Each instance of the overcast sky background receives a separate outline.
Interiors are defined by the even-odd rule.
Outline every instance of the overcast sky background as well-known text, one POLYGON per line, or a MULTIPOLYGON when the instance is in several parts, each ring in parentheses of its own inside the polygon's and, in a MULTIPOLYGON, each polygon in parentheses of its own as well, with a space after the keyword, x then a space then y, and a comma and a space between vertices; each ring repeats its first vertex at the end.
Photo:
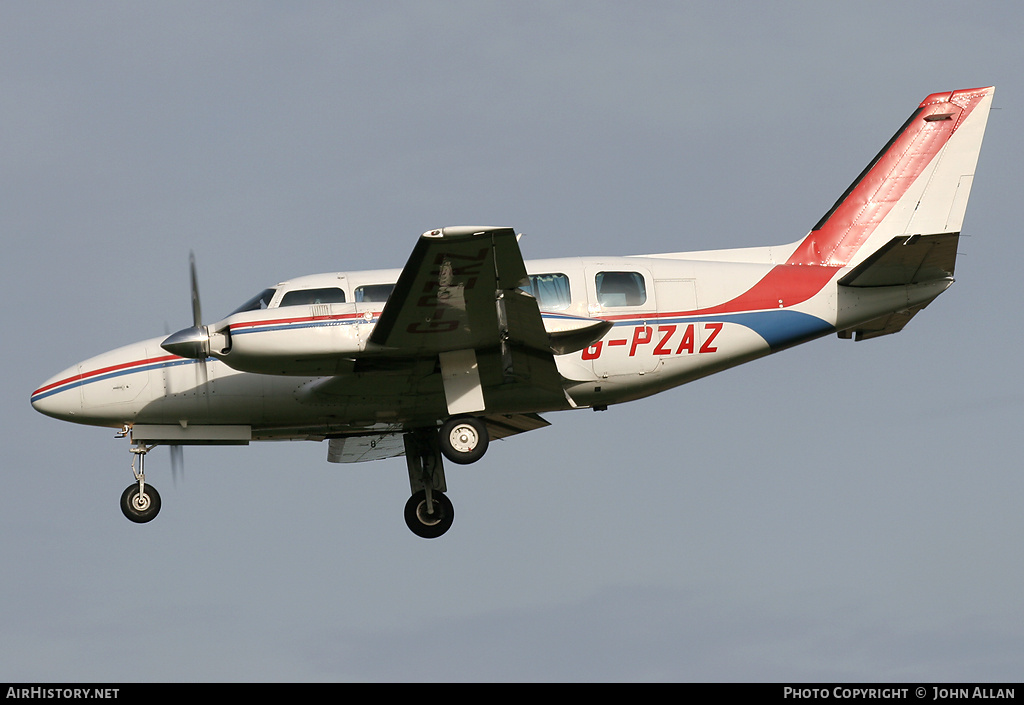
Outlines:
POLYGON ((1013 127, 1024 87, 1019 3, 927 2, 512 2, 144 3, 3 2, 0 6, 0 268, 5 286, 0 381, 0 681, 556 680, 1019 681, 1024 663, 1022 412, 1020 285, 1024 246, 1020 223, 1022 140, 1013 127), (134 526, 121 515, 117 499, 132 479, 128 444, 108 430, 62 423, 34 412, 28 396, 44 380, 85 357, 190 324, 187 252, 197 255, 204 315, 214 321, 264 287, 303 273, 400 267, 423 230, 452 224, 509 224, 522 232, 526 258, 710 249, 791 242, 807 232, 928 93, 994 84, 997 90, 959 250, 956 284, 898 335, 861 343, 827 338, 628 406, 550 415, 554 426, 494 444, 481 463, 446 470, 456 523, 442 540, 418 540, 401 518, 409 487, 403 458, 347 467, 326 463, 326 443, 264 443, 242 448, 187 448, 185 480, 173 483, 166 449, 150 453, 146 474, 164 497, 157 521, 134 526))

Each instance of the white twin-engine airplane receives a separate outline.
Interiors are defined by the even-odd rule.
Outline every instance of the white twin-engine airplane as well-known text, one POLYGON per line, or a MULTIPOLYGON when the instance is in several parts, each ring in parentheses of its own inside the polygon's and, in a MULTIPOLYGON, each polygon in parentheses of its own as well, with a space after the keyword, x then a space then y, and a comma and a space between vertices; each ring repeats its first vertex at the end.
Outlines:
POLYGON ((405 455, 412 492, 404 513, 409 528, 424 539, 444 535, 454 520, 441 459, 470 464, 482 458, 490 441, 548 425, 539 413, 588 407, 596 410, 647 396, 831 333, 860 340, 897 332, 952 283, 957 244, 994 91, 992 87, 933 94, 926 99, 804 239, 781 246, 621 257, 585 257, 524 262, 514 230, 501 227, 448 227, 423 233, 403 269, 323 274, 293 279, 262 291, 220 322, 203 326, 192 263, 193 326, 166 337, 143 341, 85 360, 56 375, 32 393, 31 403, 41 413, 78 423, 119 428, 130 440, 135 480, 122 494, 121 509, 132 522, 150 522, 160 509, 160 496, 144 476, 144 456, 155 445, 234 444, 281 439, 328 440, 328 462, 357 462, 405 455))

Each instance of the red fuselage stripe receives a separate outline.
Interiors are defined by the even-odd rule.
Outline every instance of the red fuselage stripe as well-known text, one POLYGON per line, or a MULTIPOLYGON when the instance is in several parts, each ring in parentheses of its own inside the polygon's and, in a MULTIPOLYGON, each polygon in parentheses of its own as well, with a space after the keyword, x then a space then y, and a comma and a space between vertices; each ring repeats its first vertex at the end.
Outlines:
POLYGON ((173 354, 160 357, 134 361, 97 369, 89 372, 73 375, 40 388, 33 392, 32 396, 74 381, 86 380, 92 377, 132 367, 164 362, 179 358, 173 354))

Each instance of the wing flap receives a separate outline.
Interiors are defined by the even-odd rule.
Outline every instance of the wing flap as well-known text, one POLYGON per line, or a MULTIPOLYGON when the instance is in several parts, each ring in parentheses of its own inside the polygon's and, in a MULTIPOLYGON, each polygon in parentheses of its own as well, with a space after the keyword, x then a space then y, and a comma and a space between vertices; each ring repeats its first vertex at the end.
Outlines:
POLYGON ((491 439, 500 439, 528 431, 549 426, 550 423, 537 414, 529 413, 527 414, 495 414, 484 418, 491 439))
POLYGON ((328 462, 335 463, 353 463, 390 458, 404 455, 404 447, 403 434, 399 432, 387 432, 364 436, 353 436, 329 439, 328 448, 328 462))

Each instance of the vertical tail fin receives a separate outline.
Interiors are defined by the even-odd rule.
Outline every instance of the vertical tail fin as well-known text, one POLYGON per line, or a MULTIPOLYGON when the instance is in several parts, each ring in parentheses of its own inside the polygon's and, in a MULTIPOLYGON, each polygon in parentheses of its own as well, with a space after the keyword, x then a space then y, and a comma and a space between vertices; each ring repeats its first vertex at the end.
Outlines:
POLYGON ((786 264, 837 266, 856 264, 898 236, 955 233, 960 231, 995 87, 987 87, 934 94, 927 97, 896 134, 796 248, 786 264))

